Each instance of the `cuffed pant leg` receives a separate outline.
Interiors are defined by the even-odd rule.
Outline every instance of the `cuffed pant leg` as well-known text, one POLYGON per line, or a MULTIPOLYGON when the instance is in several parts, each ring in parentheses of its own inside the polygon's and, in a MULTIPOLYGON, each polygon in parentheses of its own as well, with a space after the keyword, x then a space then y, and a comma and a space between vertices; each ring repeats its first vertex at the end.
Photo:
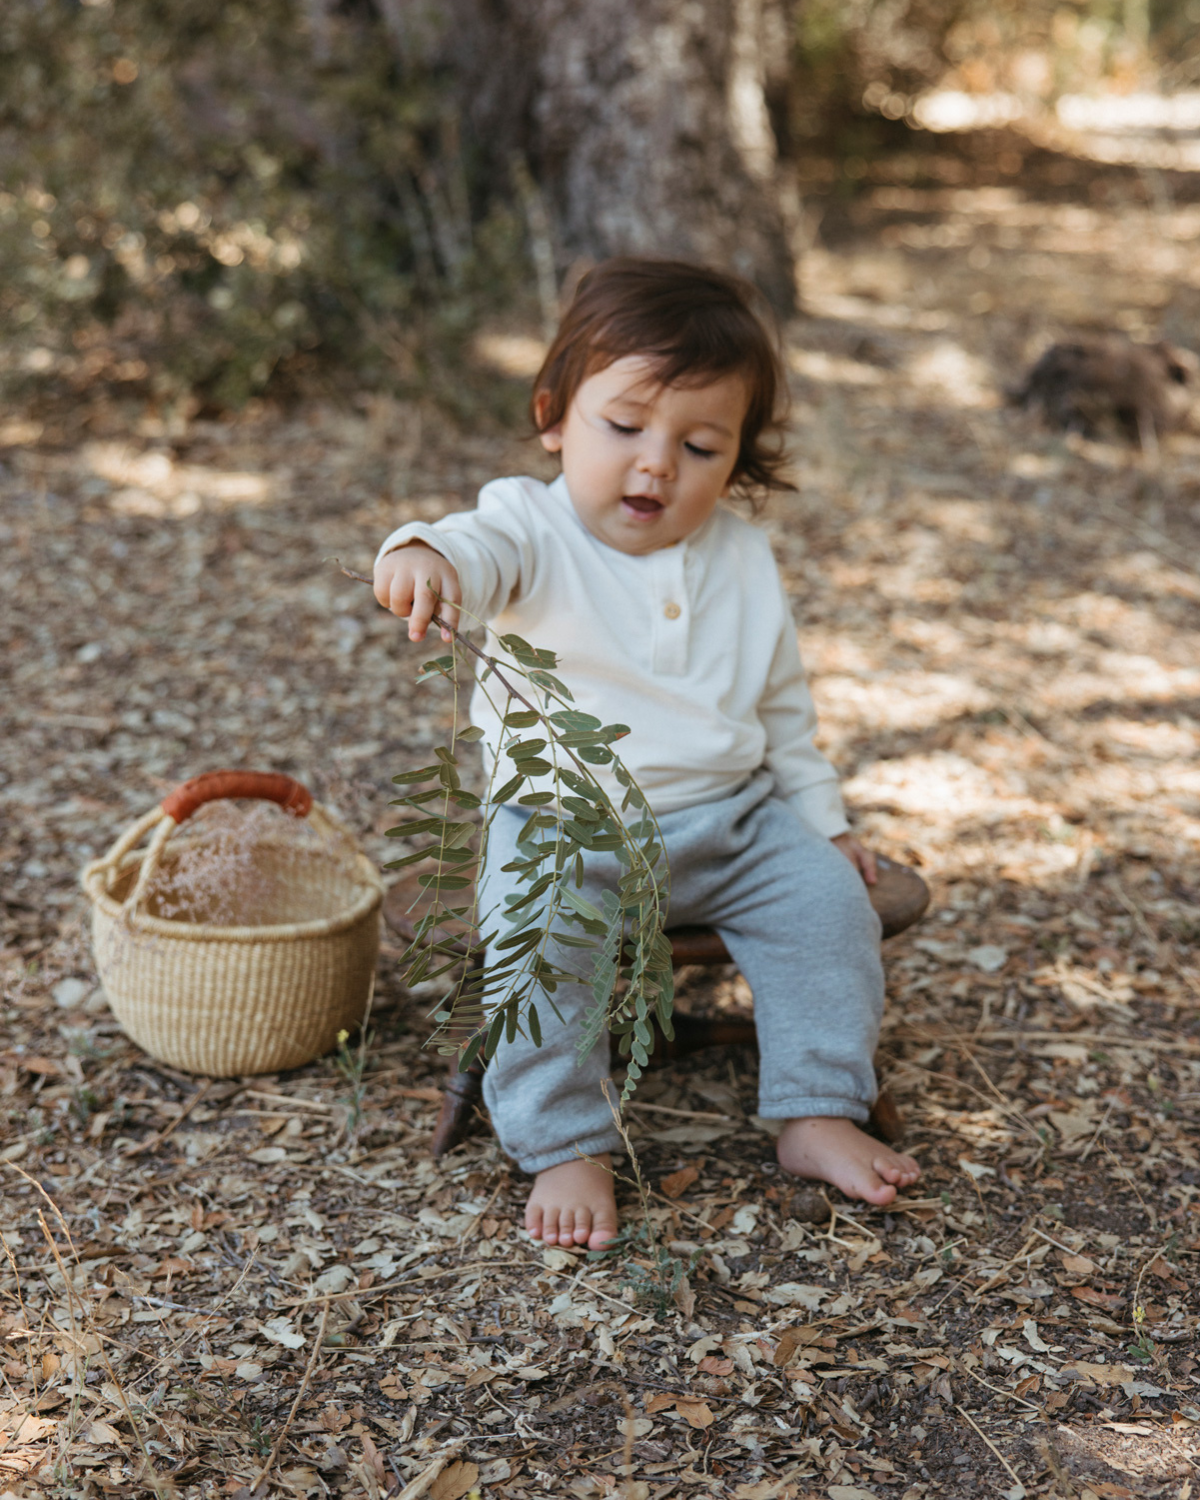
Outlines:
POLYGON ((716 927, 753 992, 760 1049, 760 1115, 769 1118, 836 1116, 865 1121, 876 1093, 873 1057, 883 1010, 884 986, 879 946, 880 926, 861 877, 830 840, 814 831, 787 805, 752 783, 728 801, 669 817, 664 833, 673 872, 671 922, 704 922, 716 927))
MULTIPOLYGON (((543 1037, 540 1048, 520 1033, 511 1042, 502 1039, 484 1074, 484 1097, 501 1147, 525 1172, 535 1173, 568 1160, 621 1148, 621 1141, 602 1087, 610 1071, 607 1033, 581 1061, 576 1053, 586 1010, 593 1001, 589 982, 560 982, 552 997, 539 987, 534 996, 543 1037)), ((498 915, 504 895, 523 890, 515 876, 500 868, 517 857, 516 839, 525 817, 502 808, 493 822, 487 854, 487 868, 480 887, 480 914, 488 930, 509 930, 498 915)), ((594 902, 606 884, 616 885, 616 861, 601 858, 590 862, 582 894, 594 902)), ((575 950, 550 948, 550 958, 559 964, 580 963, 575 950)), ((488 964, 498 967, 504 959, 493 947, 488 952, 488 964)), ((618 1092, 610 1085, 614 1102, 618 1092)))

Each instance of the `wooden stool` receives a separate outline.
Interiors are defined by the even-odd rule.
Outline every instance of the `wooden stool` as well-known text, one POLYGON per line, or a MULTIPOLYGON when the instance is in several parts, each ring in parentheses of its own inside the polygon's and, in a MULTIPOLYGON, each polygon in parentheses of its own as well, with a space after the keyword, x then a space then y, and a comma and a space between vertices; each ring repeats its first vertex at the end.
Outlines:
MULTIPOLYGON (((867 892, 881 920, 884 940, 898 934, 917 922, 929 906, 930 891, 916 870, 877 855, 878 881, 867 892)), ((675 1012, 672 1021, 675 1037, 669 1041, 658 1029, 650 1066, 660 1066, 708 1047, 720 1045, 757 1045, 756 1029, 752 1016, 736 1016, 725 1019, 695 1018, 675 1012)), ((462 1142, 481 1097, 484 1063, 479 1059, 462 1073, 453 1064, 445 1084, 440 1115, 432 1138, 431 1153, 439 1158, 462 1142)), ((733 962, 718 932, 708 927, 682 927, 666 931, 675 966, 720 966, 733 962)), ((390 928, 408 944, 413 940, 416 925, 409 909, 418 906, 423 893, 416 874, 408 874, 393 886, 384 899, 383 915, 390 928)), ((869 1124, 890 1144, 899 1140, 904 1125, 890 1093, 882 1089, 873 1107, 869 1124)), ((469 940, 469 933, 453 934, 465 962, 480 961, 483 955, 469 940)))

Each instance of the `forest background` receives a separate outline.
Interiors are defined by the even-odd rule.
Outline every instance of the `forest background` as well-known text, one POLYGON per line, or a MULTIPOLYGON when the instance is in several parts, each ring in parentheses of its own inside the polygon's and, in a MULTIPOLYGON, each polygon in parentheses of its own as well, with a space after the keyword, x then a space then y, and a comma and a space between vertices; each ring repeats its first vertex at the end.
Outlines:
POLYGON ((740 0, 604 0, 587 7, 572 0, 263 0, 11 0, 0 17, 0 383, 10 400, 50 392, 143 398, 176 417, 240 406, 252 397, 342 388, 435 395, 467 412, 513 400, 479 356, 479 330, 507 317, 552 326, 561 288, 591 260, 627 250, 683 253, 732 265, 756 278, 784 314, 795 310, 795 266, 810 230, 806 188, 853 196, 926 118, 931 94, 966 99, 965 121, 1050 123, 1063 96, 1160 86, 1176 91, 1200 79, 1200 27, 1195 0, 740 0))

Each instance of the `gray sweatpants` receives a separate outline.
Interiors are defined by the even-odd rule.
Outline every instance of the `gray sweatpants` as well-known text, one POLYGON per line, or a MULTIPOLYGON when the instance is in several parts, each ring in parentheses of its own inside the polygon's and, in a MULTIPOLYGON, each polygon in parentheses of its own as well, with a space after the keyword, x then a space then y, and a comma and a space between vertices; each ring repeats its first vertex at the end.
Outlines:
MULTIPOLYGON (((837 1116, 864 1122, 877 1092, 872 1061, 884 1004, 879 922, 860 876, 829 839, 813 831, 789 805, 773 795, 773 781, 764 770, 728 798, 660 816, 671 879, 669 925, 705 924, 716 928, 752 990, 760 1050, 760 1115, 765 1118, 837 1116)), ((580 1065, 575 1048, 582 1016, 592 999, 589 985, 561 983, 552 997, 566 1024, 560 1024, 544 994, 537 1005, 544 1038, 540 1048, 519 1034, 512 1043, 501 1042, 484 1076, 485 1097, 501 1146, 526 1172, 537 1172, 577 1156, 621 1148, 600 1084, 611 1066, 604 1036, 580 1065)), ((493 822, 480 898, 481 914, 501 905, 504 894, 523 888, 500 867, 517 857, 516 840, 527 814, 502 807, 493 822)), ((622 868, 610 853, 588 855, 582 894, 595 905, 604 887, 615 890, 622 868)), ((550 953, 555 962, 586 975, 590 952, 560 947, 550 953)))

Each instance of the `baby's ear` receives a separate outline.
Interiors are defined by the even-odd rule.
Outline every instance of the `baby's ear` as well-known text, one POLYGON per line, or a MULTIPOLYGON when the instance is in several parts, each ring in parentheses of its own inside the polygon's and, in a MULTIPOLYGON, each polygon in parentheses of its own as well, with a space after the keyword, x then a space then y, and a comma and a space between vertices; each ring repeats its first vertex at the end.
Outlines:
POLYGON ((534 413, 540 439, 547 452, 554 453, 561 451, 562 445, 562 422, 556 423, 548 427, 543 426, 551 399, 550 392, 541 389, 534 397, 534 413))

